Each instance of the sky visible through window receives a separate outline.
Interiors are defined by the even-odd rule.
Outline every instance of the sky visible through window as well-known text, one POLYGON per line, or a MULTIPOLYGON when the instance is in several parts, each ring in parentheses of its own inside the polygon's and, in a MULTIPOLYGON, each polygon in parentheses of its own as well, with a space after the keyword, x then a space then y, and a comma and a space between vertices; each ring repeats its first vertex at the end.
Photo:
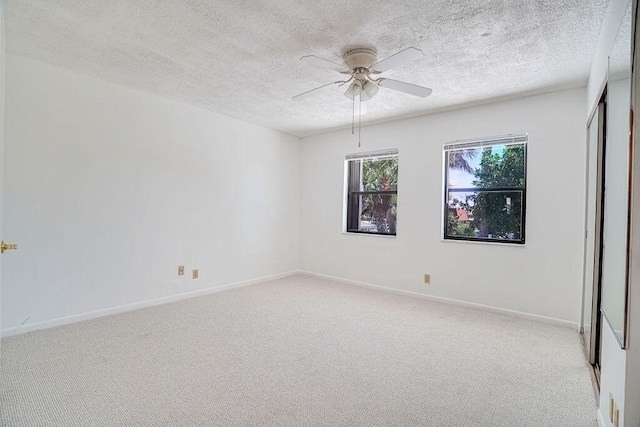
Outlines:
MULTIPOLYGON (((473 174, 456 168, 448 167, 448 180, 449 188, 475 188, 473 181, 476 179, 473 174)), ((480 163, 481 161, 483 148, 473 149, 478 152, 477 157, 467 160, 471 168, 476 169, 480 167, 480 163)), ((499 146, 493 146, 491 153, 502 155, 505 148, 504 144, 499 146)), ((453 151, 449 153, 450 155, 453 151)))

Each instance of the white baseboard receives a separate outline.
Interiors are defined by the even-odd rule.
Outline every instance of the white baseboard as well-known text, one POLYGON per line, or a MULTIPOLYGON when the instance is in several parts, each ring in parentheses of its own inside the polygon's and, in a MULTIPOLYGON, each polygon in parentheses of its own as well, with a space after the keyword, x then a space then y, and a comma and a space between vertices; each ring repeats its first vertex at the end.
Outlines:
POLYGON ((299 274, 326 279, 341 283, 374 289, 406 296, 410 296, 447 304, 474 308, 505 315, 578 329, 580 324, 575 322, 522 312, 453 299, 435 296, 397 289, 311 272, 294 270, 287 272, 213 287, 196 291, 178 294, 94 311, 28 324, 7 328, 0 331, 0 336, 4 338, 38 330, 51 328, 77 322, 139 309, 195 297, 274 280, 299 274))
POLYGON ((363 287, 379 290, 396 294, 420 298, 436 302, 465 307, 473 308, 494 313, 550 324, 571 328, 579 331, 579 323, 540 315, 501 308, 470 302, 420 293, 392 288, 327 275, 305 271, 300 271, 299 273, 308 276, 331 280, 336 282, 363 287))
POLYGON ((172 302, 195 297, 265 282, 295 275, 301 273, 295 270, 293 271, 261 277, 239 282, 222 285, 196 291, 178 294, 144 301, 77 314, 34 323, 21 325, 0 330, 0 336, 4 338, 38 330, 46 329, 86 320, 135 310, 172 302))
POLYGON ((606 427, 606 425, 600 409, 598 409, 597 412, 597 416, 598 426, 601 427, 606 427))

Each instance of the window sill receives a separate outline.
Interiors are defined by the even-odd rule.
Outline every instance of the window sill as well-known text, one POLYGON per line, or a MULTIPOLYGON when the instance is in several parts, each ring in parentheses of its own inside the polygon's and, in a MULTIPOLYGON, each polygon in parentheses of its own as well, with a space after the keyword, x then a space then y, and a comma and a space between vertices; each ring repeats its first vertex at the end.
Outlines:
POLYGON ((449 239, 441 238, 441 242, 448 243, 466 243, 476 245, 489 245, 505 247, 525 247, 526 243, 522 244, 516 243, 505 243, 499 242, 481 241, 465 240, 449 239))
POLYGON ((383 238, 395 238, 398 236, 396 235, 383 234, 371 233, 363 233, 351 232, 343 231, 342 234, 345 235, 365 236, 369 236, 383 238))

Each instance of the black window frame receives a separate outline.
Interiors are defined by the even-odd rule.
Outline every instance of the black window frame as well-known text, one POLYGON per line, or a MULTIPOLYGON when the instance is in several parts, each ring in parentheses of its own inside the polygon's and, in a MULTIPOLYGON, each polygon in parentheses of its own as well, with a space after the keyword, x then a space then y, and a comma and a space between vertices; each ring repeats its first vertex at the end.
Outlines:
POLYGON ((444 145, 443 150, 444 188, 443 206, 442 235, 444 240, 472 242, 495 243, 502 243, 520 245, 524 245, 526 240, 526 216, 527 182, 527 166, 528 134, 522 135, 510 135, 506 136, 450 142, 444 145), (512 192, 521 194, 521 205, 520 240, 499 238, 477 237, 448 235, 448 216, 450 209, 448 201, 450 193, 482 193, 480 192, 490 193, 495 192, 505 193, 512 192), (449 189, 449 158, 448 154, 453 151, 466 149, 483 148, 498 146, 511 146, 513 145, 522 145, 524 150, 524 185, 520 186, 508 186, 484 187, 479 189, 478 187, 461 188, 449 189))
POLYGON ((396 157, 399 158, 399 153, 397 149, 390 149, 378 151, 345 155, 345 191, 346 195, 345 222, 344 232, 347 233, 371 235, 397 236, 397 231, 391 232, 385 232, 360 230, 361 219, 360 204, 360 197, 372 195, 396 195, 396 209, 397 207, 397 175, 396 178, 396 189, 387 191, 361 191, 361 165, 363 161, 396 157))

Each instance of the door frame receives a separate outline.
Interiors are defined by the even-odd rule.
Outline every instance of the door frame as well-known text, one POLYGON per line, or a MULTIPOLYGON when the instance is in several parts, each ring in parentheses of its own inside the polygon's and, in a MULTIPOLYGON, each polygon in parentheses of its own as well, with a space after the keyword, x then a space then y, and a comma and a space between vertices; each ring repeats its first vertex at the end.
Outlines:
MULTIPOLYGON (((4 0, 0 0, 0 236, 3 236, 3 211, 4 213, 3 195, 4 157, 5 109, 5 72, 6 68, 5 27, 5 4, 4 0)), ((2 258, 0 255, 0 320, 1 318, 2 271, 2 258)), ((2 330, 0 323, 0 331, 2 330)))
POLYGON ((584 315, 586 311, 590 312, 590 326, 588 346, 585 348, 587 359, 593 369, 594 379, 594 387, 598 393, 600 389, 600 369, 601 347, 602 319, 600 315, 601 301, 602 234, 603 230, 605 163, 606 141, 607 87, 605 80, 601 90, 599 100, 594 106, 587 122, 587 130, 591 126, 596 116, 598 120, 597 139, 595 146, 596 152, 592 153, 590 149, 591 145, 587 139, 586 173, 585 192, 586 196, 585 207, 585 233, 583 283, 583 301, 580 333, 584 334, 584 315), (590 232, 594 234, 593 246, 594 250, 592 259, 587 259, 587 238, 590 232), (590 194, 589 180, 592 172, 596 173, 595 182, 595 194, 590 194), (590 224, 588 218, 588 212, 591 202, 595 204, 594 222, 590 224), (587 287, 591 287, 591 302, 589 311, 584 297, 587 287), (587 268, 593 268, 592 283, 587 283, 587 268), (596 155, 596 166, 594 171, 590 168, 591 155, 596 155))

